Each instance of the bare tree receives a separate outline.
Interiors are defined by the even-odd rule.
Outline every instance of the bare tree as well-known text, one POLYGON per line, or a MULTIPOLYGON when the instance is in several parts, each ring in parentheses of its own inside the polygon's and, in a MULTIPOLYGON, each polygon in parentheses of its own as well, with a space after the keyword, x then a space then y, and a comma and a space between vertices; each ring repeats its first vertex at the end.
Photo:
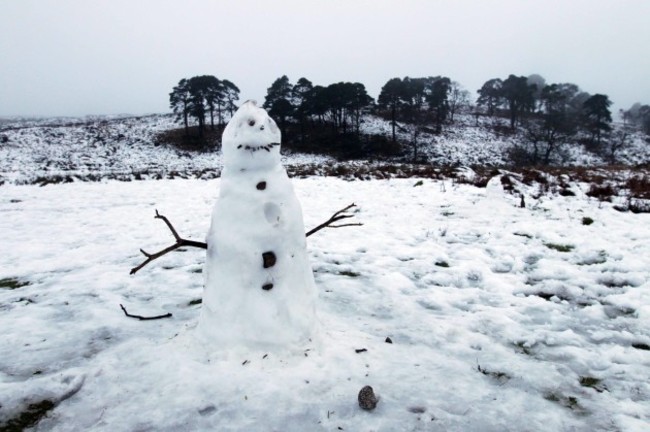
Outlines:
POLYGON ((448 100, 449 108, 449 120, 453 123, 454 119, 454 115, 465 107, 469 106, 470 102, 470 92, 463 88, 461 84, 456 81, 452 81, 451 83, 449 96, 448 100))

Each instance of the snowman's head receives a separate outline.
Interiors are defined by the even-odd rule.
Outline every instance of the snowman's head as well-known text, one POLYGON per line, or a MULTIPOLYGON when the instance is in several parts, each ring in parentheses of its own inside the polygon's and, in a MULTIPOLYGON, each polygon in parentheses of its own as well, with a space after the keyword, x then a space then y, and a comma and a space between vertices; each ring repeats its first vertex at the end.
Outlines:
POLYGON ((257 106, 255 101, 246 101, 235 113, 224 130, 222 137, 222 148, 224 159, 224 167, 232 169, 248 169, 271 168, 276 165, 280 164, 280 151, 281 133, 274 120, 270 118, 265 110, 257 106))

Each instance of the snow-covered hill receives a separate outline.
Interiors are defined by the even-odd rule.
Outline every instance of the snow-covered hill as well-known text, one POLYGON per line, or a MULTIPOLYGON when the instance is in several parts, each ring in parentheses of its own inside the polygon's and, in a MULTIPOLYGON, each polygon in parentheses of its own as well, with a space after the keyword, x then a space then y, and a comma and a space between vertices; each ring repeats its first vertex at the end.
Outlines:
MULTIPOLYGON (((155 138, 159 132, 179 127, 170 115, 150 115, 139 117, 98 117, 78 119, 6 119, 0 123, 0 184, 39 184, 106 179, 130 180, 152 178, 213 178, 219 175, 221 167, 221 152, 188 152, 164 145, 157 145, 155 138)), ((419 155, 435 166, 503 166, 508 164, 507 150, 520 142, 521 137, 495 134, 492 119, 481 119, 478 124, 470 116, 461 116, 440 135, 420 131, 416 136, 419 155)), ((342 164, 329 157, 293 153, 284 155, 284 162, 291 172, 335 175, 369 165, 370 161, 353 161, 342 164)), ((650 162, 650 146, 643 136, 635 134, 628 138, 628 146, 618 152, 618 162, 625 165, 635 165, 650 162)), ((576 166, 603 165, 609 161, 587 152, 580 146, 567 146, 559 163, 576 166)), ((388 136, 392 133, 390 123, 375 116, 365 116, 362 125, 363 132, 388 136)), ((398 132, 399 139, 405 142, 413 142, 415 133, 411 126, 400 125, 398 132)), ((411 161, 411 152, 407 149, 404 156, 392 162, 411 161)))
POLYGON ((6 129, 1 132, 4 142, 0 148, 1 162, 0 175, 4 181, 18 184, 40 182, 62 178, 88 180, 113 177, 123 179, 136 178, 142 175, 164 175, 169 171, 184 171, 202 164, 196 159, 205 159, 208 155, 199 158, 186 155, 164 146, 155 146, 154 139, 157 132, 176 127, 171 116, 154 115, 145 117, 109 119, 98 120, 85 123, 59 124, 50 122, 44 126, 39 124, 12 129, 6 129))

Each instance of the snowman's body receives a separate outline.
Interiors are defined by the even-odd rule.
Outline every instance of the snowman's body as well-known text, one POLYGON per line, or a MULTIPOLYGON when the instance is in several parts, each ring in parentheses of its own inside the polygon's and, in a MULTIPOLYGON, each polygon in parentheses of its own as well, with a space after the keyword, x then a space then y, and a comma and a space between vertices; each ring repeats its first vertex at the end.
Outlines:
POLYGON ((246 102, 235 114, 224 131, 222 142, 224 160, 219 197, 214 209, 207 241, 209 246, 205 268, 205 287, 199 329, 203 336, 220 347, 243 346, 266 348, 300 346, 309 341, 315 329, 315 312, 316 290, 306 250, 306 240, 301 208, 286 172, 280 162, 280 132, 273 120, 253 102, 246 102))

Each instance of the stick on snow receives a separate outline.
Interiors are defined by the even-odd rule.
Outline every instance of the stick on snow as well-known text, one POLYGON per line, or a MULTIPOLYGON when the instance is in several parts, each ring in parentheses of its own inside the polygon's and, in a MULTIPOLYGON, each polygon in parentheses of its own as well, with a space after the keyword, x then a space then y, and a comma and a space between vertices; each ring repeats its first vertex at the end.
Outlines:
POLYGON ((127 317, 134 318, 140 320, 154 320, 168 318, 172 317, 172 314, 170 313, 165 314, 156 316, 146 317, 138 315, 129 314, 126 309, 121 303, 120 307, 124 313, 127 317))

